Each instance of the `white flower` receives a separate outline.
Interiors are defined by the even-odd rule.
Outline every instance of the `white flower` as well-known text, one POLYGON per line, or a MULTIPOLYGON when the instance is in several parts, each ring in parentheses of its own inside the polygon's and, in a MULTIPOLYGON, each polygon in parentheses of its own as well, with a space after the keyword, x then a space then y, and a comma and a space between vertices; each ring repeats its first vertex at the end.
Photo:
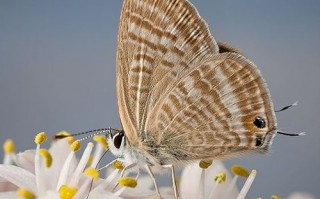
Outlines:
MULTIPOLYGON (((119 175, 119 169, 114 169, 113 175, 103 179, 99 178, 98 171, 94 170, 104 151, 107 146, 100 142, 102 137, 97 138, 99 144, 96 145, 89 168, 85 170, 94 146, 91 142, 88 144, 79 161, 75 158, 75 153, 79 148, 78 141, 73 142, 71 149, 67 139, 60 140, 53 143, 49 151, 45 149, 40 149, 40 144, 46 140, 45 133, 41 133, 36 136, 37 150, 28 150, 22 153, 16 154, 11 151, 9 154, 6 150, 4 164, 0 164, 0 198, 43 198, 47 199, 50 198, 54 199, 58 198, 65 199, 82 199, 86 197, 90 190, 89 198, 99 199, 100 198, 113 198, 117 199, 123 196, 129 196, 126 190, 130 190, 125 187, 118 188, 115 193, 111 192, 113 185, 111 183, 118 179, 119 175), (92 177, 96 177, 92 184, 91 186, 92 177), (12 165, 14 163, 17 165, 12 165)), ((129 198, 138 198, 139 194, 142 193, 143 186, 137 186, 134 193, 133 191, 129 198)), ((146 196, 151 195, 151 189, 145 189, 149 192, 146 196)), ((11 148, 14 148, 11 140, 11 148)), ((142 185, 147 185, 145 181, 142 185)))
POLYGON ((188 166, 183 170, 181 178, 180 189, 181 198, 184 199, 201 198, 205 199, 214 198, 222 198, 226 199, 245 198, 246 194, 250 187, 254 179, 256 174, 255 170, 252 171, 250 175, 245 169, 239 166, 234 166, 232 170, 237 174, 232 177, 232 176, 228 170, 224 166, 220 161, 215 161, 211 166, 207 165, 208 168, 200 168, 198 164, 192 164, 188 166), (236 186, 236 183, 238 176, 247 177, 247 180, 244 186, 240 192, 236 186))
MULTIPOLYGON (((114 161, 99 170, 94 169, 108 147, 104 136, 97 136, 93 138, 97 143, 94 150, 91 161, 89 161, 91 155, 94 147, 92 143, 88 143, 79 161, 75 156, 76 151, 80 149, 79 141, 75 141, 70 145, 71 140, 65 139, 53 142, 49 150, 41 149, 41 144, 46 140, 46 136, 43 132, 36 136, 35 142, 38 144, 36 150, 27 150, 22 153, 15 154, 14 145, 11 140, 6 141, 4 145, 5 156, 4 159, 4 164, 0 164, 0 198, 49 199, 82 199, 88 197, 90 199, 101 199, 108 198, 112 199, 127 198, 158 198, 153 186, 153 182, 150 176, 143 175, 139 177, 139 171, 136 178, 121 178, 123 181, 122 186, 114 188, 118 181, 123 166, 120 162, 114 161), (98 172, 104 170, 109 171, 105 178, 101 178, 98 172), (126 186, 135 188, 127 188, 126 186)), ((179 191, 181 199, 191 199, 198 198, 207 199, 212 198, 235 199, 244 199, 256 175, 256 171, 252 170, 250 174, 246 169, 237 165, 233 166, 231 170, 233 174, 228 171, 220 161, 209 162, 202 161, 198 164, 191 164, 185 167, 182 173, 179 185, 179 191), (236 185, 238 177, 244 177, 246 180, 240 192, 236 185)), ((161 196, 166 199, 174 198, 172 186, 168 187, 159 187, 161 196)), ((305 193, 295 193, 288 198, 291 199, 314 199, 314 197, 305 193)), ((278 195, 270 198, 281 199, 278 195)))

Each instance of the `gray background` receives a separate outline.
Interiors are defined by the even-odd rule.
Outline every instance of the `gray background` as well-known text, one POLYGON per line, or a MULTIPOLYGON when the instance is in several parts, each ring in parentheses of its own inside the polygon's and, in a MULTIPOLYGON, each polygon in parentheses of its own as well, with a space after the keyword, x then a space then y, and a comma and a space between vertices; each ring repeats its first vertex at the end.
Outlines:
MULTIPOLYGON (((76 0, 62 1, 31 0, 27 1, 9 0, 0 0, 0 143, 9 138, 13 138, 16 143, 17 151, 34 148, 33 138, 36 133, 43 130, 52 135, 62 129, 74 132, 104 127, 119 127, 115 90, 115 64, 116 40, 121 4, 119 0, 91 1, 76 0)), ((320 2, 315 0, 302 1, 298 0, 282 1, 277 0, 259 1, 254 0, 242 1, 207 1, 193 0, 200 13, 207 21, 216 39, 228 42, 240 48, 261 70, 270 88, 275 107, 280 108, 299 99, 299 106, 278 114, 279 129, 291 132, 304 131, 308 132, 307 136, 299 138, 276 136, 270 155, 253 155, 227 161, 227 166, 237 163, 258 171, 258 175, 249 194, 249 198, 260 196, 267 199, 272 194, 278 194, 284 197, 295 191, 306 191, 320 197, 320 154, 320 105, 320 77, 320 2)))

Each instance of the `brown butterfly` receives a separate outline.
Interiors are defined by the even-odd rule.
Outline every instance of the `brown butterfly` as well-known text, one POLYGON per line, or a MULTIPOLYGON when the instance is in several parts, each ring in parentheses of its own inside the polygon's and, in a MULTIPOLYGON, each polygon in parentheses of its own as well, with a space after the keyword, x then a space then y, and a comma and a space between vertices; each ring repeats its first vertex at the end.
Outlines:
POLYGON ((254 64, 235 49, 222 43, 217 43, 211 34, 206 23, 200 16, 194 6, 186 0, 124 0, 120 21, 117 52, 117 95, 120 118, 123 130, 119 131, 112 130, 109 134, 109 143, 111 151, 117 156, 121 156, 128 167, 137 165, 146 168, 151 173, 158 168, 168 167, 173 169, 173 166, 185 164, 192 161, 219 159, 230 157, 249 152, 267 152, 271 144, 276 131, 276 119, 269 91, 258 69, 254 64))
MULTIPOLYGON (((117 98, 122 130, 110 129, 100 129, 84 133, 98 132, 102 133, 106 132, 110 149, 126 166, 121 175, 127 170, 133 167, 145 168, 153 179, 157 193, 160 195, 153 173, 164 168, 171 168, 175 198, 179 198, 174 179, 174 166, 180 166, 192 162, 203 160, 223 159, 251 152, 267 152, 276 133, 288 135, 302 135, 300 134, 290 134, 277 131, 275 112, 273 107, 268 88, 255 64, 242 55, 238 50, 226 44, 216 42, 210 32, 206 22, 202 19, 193 5, 188 0, 124 0, 122 9, 118 36, 117 59, 117 98)), ((284 110, 295 104, 280 109, 284 110)))

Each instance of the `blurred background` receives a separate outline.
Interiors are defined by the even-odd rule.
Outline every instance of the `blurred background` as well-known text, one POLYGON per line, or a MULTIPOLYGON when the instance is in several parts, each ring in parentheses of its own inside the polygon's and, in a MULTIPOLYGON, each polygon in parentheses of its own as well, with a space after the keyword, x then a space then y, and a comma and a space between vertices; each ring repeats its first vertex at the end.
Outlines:
MULTIPOLYGON (((46 131, 50 136, 61 130, 74 132, 107 127, 119 127, 115 88, 115 75, 116 41, 119 18, 122 1, 116 0, 100 0, 86 1, 82 0, 52 1, 32 0, 28 1, 8 0, 0 0, 0 141, 1 145, 8 137, 14 139, 17 151, 34 148, 34 135, 40 131, 46 131)), ((306 131, 308 136, 296 137, 276 136, 271 153, 267 155, 252 155, 226 161, 226 165, 240 164, 250 169, 257 169, 258 175, 247 198, 269 198, 273 193, 285 197, 296 191, 304 191, 320 197, 320 105, 320 1, 314 0, 302 1, 298 0, 284 1, 273 0, 263 1, 249 0, 244 2, 235 0, 225 1, 219 0, 209 1, 191 0, 208 23, 216 39, 230 43, 242 50, 246 56, 256 63, 267 82, 270 89, 275 108, 279 109, 298 100, 299 106, 277 114, 279 128, 284 131, 293 132, 306 131)), ((1 150, 0 159, 4 158, 1 150)))

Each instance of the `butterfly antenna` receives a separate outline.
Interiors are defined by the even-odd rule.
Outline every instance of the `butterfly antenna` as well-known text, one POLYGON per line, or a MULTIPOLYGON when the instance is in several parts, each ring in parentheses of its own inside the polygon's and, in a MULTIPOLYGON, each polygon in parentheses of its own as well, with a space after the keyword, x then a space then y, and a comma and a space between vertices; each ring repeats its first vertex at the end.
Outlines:
POLYGON ((119 131, 119 130, 111 128, 104 128, 102 129, 98 129, 86 131, 73 134, 61 134, 55 135, 53 136, 53 140, 63 139, 69 137, 74 137, 83 135, 90 134, 83 138, 82 138, 78 140, 82 141, 95 136, 95 135, 99 135, 104 133, 108 134, 112 132, 113 131, 119 131))
MULTIPOLYGON (((281 131, 277 131, 277 133, 282 135, 289 136, 303 136, 307 134, 304 132, 294 133, 290 133, 281 131)), ((287 106, 286 106, 279 110, 274 111, 276 112, 281 112, 290 108, 294 106, 297 106, 298 105, 298 101, 297 101, 293 103, 287 106)))
POLYGON ((279 110, 274 111, 276 112, 281 112, 290 108, 294 106, 297 106, 298 105, 298 101, 295 102, 290 105, 286 106, 279 110))
POLYGON ((290 133, 281 131, 277 131, 277 133, 282 135, 289 136, 303 136, 307 134, 305 132, 295 133, 290 133))

